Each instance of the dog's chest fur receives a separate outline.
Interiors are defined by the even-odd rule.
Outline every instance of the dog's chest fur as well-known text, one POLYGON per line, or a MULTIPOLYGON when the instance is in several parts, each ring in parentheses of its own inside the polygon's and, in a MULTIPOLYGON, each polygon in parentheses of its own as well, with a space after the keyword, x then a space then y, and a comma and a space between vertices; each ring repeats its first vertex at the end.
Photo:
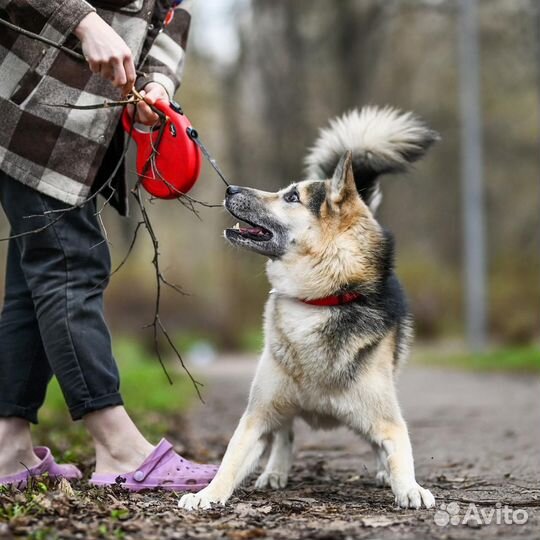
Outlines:
POLYGON ((382 336, 375 333, 371 329, 363 328, 354 311, 345 312, 347 308, 330 309, 306 305, 292 299, 271 295, 266 309, 266 338, 269 349, 275 361, 292 381, 307 393, 312 394, 314 390, 334 392, 341 392, 357 380, 382 336))
MULTIPOLYGON (((409 321, 403 302, 391 302, 391 310, 380 304, 356 304, 330 308, 306 305, 296 300, 275 294, 271 294, 266 306, 265 317, 265 347, 282 376, 277 384, 283 387, 283 399, 295 408, 297 413, 314 427, 332 427, 343 422, 343 414, 351 408, 346 405, 349 400, 362 400, 368 395, 376 377, 383 371, 392 379, 395 368, 406 352, 409 335, 409 321)), ((392 286, 398 300, 401 296, 400 288, 392 286)))

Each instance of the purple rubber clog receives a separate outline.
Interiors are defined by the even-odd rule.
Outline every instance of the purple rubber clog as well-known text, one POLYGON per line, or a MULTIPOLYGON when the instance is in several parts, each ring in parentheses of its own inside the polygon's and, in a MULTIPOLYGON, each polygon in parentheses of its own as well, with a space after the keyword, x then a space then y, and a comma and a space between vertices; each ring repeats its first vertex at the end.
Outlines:
POLYGON ((47 474, 52 478, 65 478, 68 480, 80 479, 82 475, 81 471, 73 465, 67 464, 57 464, 54 459, 49 448, 45 447, 34 447, 34 454, 42 461, 36 466, 16 474, 3 477, 0 477, 0 485, 12 485, 19 489, 24 489, 27 485, 30 478, 37 477, 47 474))
POLYGON ((183 458, 175 452, 171 443, 163 438, 153 451, 136 471, 118 475, 110 474, 93 474, 89 482, 95 486, 102 486, 119 485, 130 491, 139 491, 145 489, 163 489, 173 491, 189 491, 196 492, 207 486, 216 474, 218 467, 214 465, 203 465, 191 462, 183 458))

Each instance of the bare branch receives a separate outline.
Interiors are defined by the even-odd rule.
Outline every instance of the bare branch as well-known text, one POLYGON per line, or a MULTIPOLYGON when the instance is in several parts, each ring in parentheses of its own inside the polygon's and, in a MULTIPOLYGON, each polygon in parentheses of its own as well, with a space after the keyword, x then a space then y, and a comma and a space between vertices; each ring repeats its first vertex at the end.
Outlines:
MULTIPOLYGON (((75 59, 82 62, 86 62, 86 58, 81 54, 45 37, 25 29, 6 20, 0 17, 0 24, 28 38, 36 40, 60 50, 75 59)), ((145 78, 148 76, 147 73, 136 70, 136 74, 141 77, 145 78)), ((142 65, 141 61, 138 65, 142 65)))
MULTIPOLYGON (((50 221, 45 225, 29 231, 27 231, 13 235, 4 238, 0 238, 0 242, 7 241, 14 239, 20 238, 32 234, 37 234, 45 230, 53 225, 57 222, 63 217, 65 212, 61 212, 63 213, 57 215, 54 219, 50 221)), ((36 217, 43 217, 43 215, 39 216, 33 216, 36 217)))
POLYGON ((164 364, 159 345, 159 334, 161 333, 166 339, 169 345, 174 352, 182 367, 187 374, 193 384, 199 398, 204 403, 199 387, 203 385, 193 377, 186 365, 179 351, 175 345, 162 321, 160 316, 162 285, 166 285, 181 294, 185 294, 181 288, 169 282, 161 271, 160 264, 159 242, 154 230, 145 206, 141 191, 140 181, 131 192, 138 204, 144 224, 152 243, 153 249, 153 257, 152 262, 155 271, 156 295, 153 321, 147 327, 152 328, 153 334, 154 345, 158 359, 170 383, 173 384, 164 364))
POLYGON ((63 52, 76 59, 82 61, 86 61, 83 55, 78 53, 51 40, 40 35, 34 33, 9 22, 2 18, 0 18, 0 24, 3 25, 20 34, 30 38, 41 42, 58 49, 63 51, 63 52))
POLYGON ((138 222, 136 227, 131 241, 127 251, 123 259, 118 265, 111 273, 108 277, 109 278, 115 274, 122 268, 129 258, 132 252, 135 245, 140 227, 145 223, 143 221, 138 222))
POLYGON ((40 102, 40 105, 51 107, 60 108, 66 108, 78 110, 92 110, 108 108, 120 106, 130 105, 134 105, 140 102, 142 100, 132 97, 126 100, 112 101, 104 100, 102 103, 85 105, 79 105, 67 102, 60 104, 50 103, 44 102, 40 102))
MULTIPOLYGON (((182 193, 169 183, 161 174, 156 165, 156 158, 159 154, 160 145, 168 119, 164 113, 151 104, 148 104, 159 117, 159 127, 158 136, 152 140, 152 153, 147 162, 132 193, 140 209, 142 220, 136 226, 128 251, 116 269, 107 276, 107 280, 122 268, 130 256, 134 248, 141 226, 145 227, 152 243, 154 253, 152 261, 155 270, 156 294, 153 322, 147 326, 152 328, 154 344, 157 356, 161 366, 170 384, 172 380, 165 366, 159 343, 159 336, 163 335, 179 361, 192 383, 200 400, 203 401, 199 387, 204 385, 195 379, 187 367, 178 349, 171 338, 160 317, 162 285, 169 287, 179 294, 186 294, 180 286, 168 281, 161 270, 160 264, 159 241, 147 212, 141 192, 141 178, 146 178, 149 167, 154 174, 153 178, 159 178, 171 189, 179 194, 178 201, 201 219, 194 204, 210 207, 217 207, 222 205, 212 205, 198 201, 182 193)), ((102 213, 114 195, 115 191, 112 183, 127 153, 134 126, 133 124, 118 162, 105 182, 82 203, 59 209, 48 210, 40 215, 25 216, 26 218, 43 217, 56 214, 47 224, 41 227, 0 240, 1 241, 41 232, 61 219, 66 213, 80 208, 94 199, 107 188, 112 189, 103 204, 94 214, 98 219, 104 235, 103 242, 108 242, 108 237, 102 218, 102 213)), ((146 99, 134 89, 130 98, 120 102, 105 102, 97 105, 77 106, 68 103, 59 105, 49 104, 45 105, 70 108, 85 109, 93 109, 134 104, 146 99)), ((228 185, 226 181, 212 159, 212 165, 224 182, 228 185)), ((203 153, 208 157, 206 150, 203 145, 203 153)), ((102 284, 106 280, 102 280, 96 287, 102 284)))

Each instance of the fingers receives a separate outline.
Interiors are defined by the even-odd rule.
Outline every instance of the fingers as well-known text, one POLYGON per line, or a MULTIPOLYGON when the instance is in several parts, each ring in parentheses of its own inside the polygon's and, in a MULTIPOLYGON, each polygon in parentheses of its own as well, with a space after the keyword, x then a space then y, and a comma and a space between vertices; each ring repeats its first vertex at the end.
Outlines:
POLYGON ((101 77, 112 82, 113 86, 121 89, 125 95, 132 90, 136 75, 131 53, 126 57, 116 56, 109 59, 89 59, 88 63, 91 70, 94 73, 100 74, 101 77))
POLYGON ((137 117, 139 122, 146 125, 152 125, 156 124, 159 120, 159 116, 154 112, 152 110, 146 103, 142 102, 138 104, 137 113, 137 117))
POLYGON ((126 77, 126 82, 122 89, 125 96, 132 91, 136 78, 136 71, 132 56, 130 53, 129 57, 125 58, 123 64, 126 77))
POLYGON ((160 99, 164 99, 168 98, 162 86, 158 84, 150 84, 146 87, 145 94, 145 101, 151 104, 153 104, 160 99))
POLYGON ((131 119, 133 119, 135 112, 135 106, 131 104, 130 104, 126 106, 128 115, 131 119))
POLYGON ((127 95, 132 90, 136 77, 136 71, 131 53, 128 48, 124 53, 112 58, 109 63, 113 71, 113 76, 112 80, 113 86, 121 89, 124 95, 127 95))
POLYGON ((89 67, 92 72, 92 73, 97 74, 101 73, 101 64, 99 61, 87 58, 88 63, 89 67))
POLYGON ((81 40, 82 50, 92 72, 100 75, 111 82, 116 87, 122 89, 125 95, 131 91, 136 77, 136 72, 131 50, 119 34, 96 13, 89 13, 74 30, 75 35, 81 40))
POLYGON ((151 104, 153 104, 155 101, 150 92, 147 94, 143 89, 140 93, 145 99, 146 101, 142 101, 137 104, 137 121, 143 124, 148 125, 152 125, 156 124, 159 120, 159 116, 151 109, 147 101, 151 104))
POLYGON ((144 91, 143 89, 140 94, 144 97, 144 101, 139 102, 137 106, 137 118, 139 122, 148 125, 155 125, 159 120, 159 116, 153 111, 149 105, 153 105, 160 100, 169 100, 169 96, 163 86, 157 83, 152 82, 147 84, 144 91))
POLYGON ((118 57, 114 57, 116 58, 111 59, 111 65, 113 73, 112 83, 115 87, 119 88, 123 88, 127 82, 127 78, 124 66, 123 60, 118 57))
MULTIPOLYGON (((141 90, 140 94, 144 99, 144 101, 139 101, 136 106, 136 112, 135 121, 143 124, 152 126, 156 124, 160 121, 160 116, 150 107, 160 100, 168 100, 169 98, 167 93, 161 84, 154 83, 150 83, 146 86, 146 90, 141 90)), ((133 118, 133 111, 134 107, 130 105, 128 108, 128 114, 133 118)))
POLYGON ((99 74, 100 72, 101 77, 107 80, 112 81, 114 80, 114 71, 112 67, 109 63, 100 63, 100 69, 99 74))

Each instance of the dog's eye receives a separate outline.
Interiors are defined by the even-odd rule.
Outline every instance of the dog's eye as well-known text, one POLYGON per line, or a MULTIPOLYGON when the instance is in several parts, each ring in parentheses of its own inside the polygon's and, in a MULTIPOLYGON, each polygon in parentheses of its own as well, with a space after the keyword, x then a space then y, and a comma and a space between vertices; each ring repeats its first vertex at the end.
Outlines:
POLYGON ((284 200, 288 203, 299 203, 300 201, 300 196, 297 190, 296 189, 289 192, 284 195, 284 200))

